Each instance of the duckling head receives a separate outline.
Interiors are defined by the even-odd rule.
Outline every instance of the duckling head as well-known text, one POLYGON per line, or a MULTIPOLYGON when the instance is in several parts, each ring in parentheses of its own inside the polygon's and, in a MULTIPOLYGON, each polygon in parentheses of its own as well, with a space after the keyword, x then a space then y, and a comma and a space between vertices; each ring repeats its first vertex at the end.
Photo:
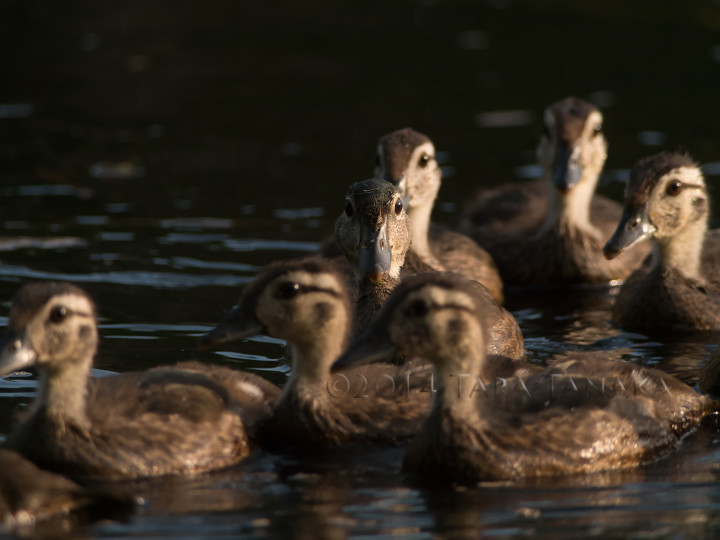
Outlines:
POLYGON ((564 195, 568 194, 581 183, 588 185, 590 192, 594 191, 595 185, 604 164, 607 154, 607 143, 602 132, 603 117, 599 110, 583 100, 573 97, 569 97, 552 104, 545 110, 543 117, 543 131, 537 151, 537 158, 546 176, 557 191, 564 195))
POLYGON ((51 378, 74 367, 88 371, 98 344, 95 306, 86 293, 74 285, 58 282, 42 282, 24 285, 12 300, 8 328, 0 343, 0 376, 35 365, 51 378))
MULTIPOLYGON (((300 352, 292 357, 306 364, 314 364, 329 358, 324 366, 314 366, 327 371, 330 363, 341 351, 350 329, 351 319, 351 301, 342 276, 329 260, 317 258, 309 258, 272 264, 258 275, 245 289, 237 305, 233 307, 214 329, 203 337, 201 346, 210 347, 259 334, 263 334, 286 340, 300 352), (307 358, 311 356, 317 357, 314 361, 307 358)), ((308 365, 296 367, 309 369, 308 365)))
POLYGON ((352 267, 359 282, 366 278, 375 283, 379 283, 387 276, 393 279, 397 279, 412 241, 412 226, 404 208, 400 191, 390 183, 379 179, 370 179, 351 185, 346 195, 344 211, 335 223, 335 240, 345 254, 352 267))
POLYGON ((378 143, 374 174, 376 178, 382 178, 392 183, 400 190, 406 210, 411 215, 418 209, 427 209, 431 210, 440 187, 441 181, 441 170, 435 158, 435 149, 431 140, 425 135, 410 128, 405 128, 391 132, 381 137, 378 143))
POLYGON ((371 362, 394 353, 424 357, 432 361, 439 376, 439 384, 453 376, 479 374, 484 359, 488 325, 477 290, 479 286, 476 282, 448 272, 432 272, 409 276, 393 291, 374 323, 359 336, 333 365, 333 370, 342 369, 352 364, 371 362))
POLYGON ((647 238, 654 238, 665 256, 676 258, 678 263, 685 261, 685 267, 695 256, 688 251, 698 251, 698 257, 706 229, 709 212, 709 202, 703 175, 697 164, 688 155, 664 152, 638 161, 631 170, 625 193, 625 209, 615 232, 604 248, 604 255, 609 259, 647 238))

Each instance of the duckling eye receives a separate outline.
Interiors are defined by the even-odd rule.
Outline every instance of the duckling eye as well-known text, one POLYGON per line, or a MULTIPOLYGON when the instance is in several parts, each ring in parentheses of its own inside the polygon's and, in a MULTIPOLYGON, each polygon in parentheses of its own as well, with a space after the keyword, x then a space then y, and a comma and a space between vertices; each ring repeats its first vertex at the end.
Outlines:
POLYGON ((430 157, 427 153, 423 153, 420 158, 418 162, 418 164, 421 168, 425 168, 427 165, 430 159, 430 157))
POLYGON ((54 324, 58 324, 65 320, 68 314, 67 308, 63 306, 55 306, 51 311, 49 317, 49 321, 54 324))
POLYGON ((396 201, 394 209, 395 213, 399 215, 402 211, 403 207, 402 201, 399 197, 396 201))
POLYGON ((547 125, 545 124, 543 124, 542 131, 542 135, 548 139, 551 139, 550 131, 547 125))
POLYGON ((353 208, 352 204, 348 201, 345 206, 344 211, 347 217, 351 217, 353 214, 353 208))
POLYGON ((429 308, 426 302, 420 300, 416 300, 410 304, 406 310, 406 315, 408 316, 423 317, 429 312, 429 308))
POLYGON ((676 180, 675 180, 668 184, 668 185, 666 189, 666 193, 671 196, 676 196, 680 193, 682 185, 680 181, 676 180))
POLYGON ((301 285, 297 283, 293 282, 284 282, 277 288, 275 293, 275 297, 281 299, 291 299, 297 296, 301 291, 301 285))
POLYGON ((602 128, 601 124, 597 124, 593 127, 593 131, 592 136, 594 137, 600 134, 602 129, 602 128))
POLYGON ((376 154, 375 159, 375 167, 378 168, 380 167, 381 163, 380 155, 378 154, 376 154))

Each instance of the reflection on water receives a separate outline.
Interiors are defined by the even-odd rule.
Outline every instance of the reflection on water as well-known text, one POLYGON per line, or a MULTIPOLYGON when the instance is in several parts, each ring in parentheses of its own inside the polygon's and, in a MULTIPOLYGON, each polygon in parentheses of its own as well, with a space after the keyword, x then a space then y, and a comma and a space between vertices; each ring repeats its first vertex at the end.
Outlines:
MULTIPOLYGON (((435 216, 449 221, 479 187, 539 176, 534 154, 543 107, 568 94, 580 95, 604 109, 610 156, 599 190, 619 200, 629 168, 637 158, 662 149, 688 149, 711 175, 718 175, 717 33, 713 25, 720 15, 717 3, 694 0, 672 10, 646 0, 627 3, 528 2, 524 0, 357 2, 335 3, 322 0, 282 6, 236 2, 76 4, 74 8, 45 0, 0 5, 0 42, 6 51, 0 111, 0 203, 3 229, 0 242, 0 324, 5 325, 9 300, 23 281, 61 278, 83 284, 99 305, 101 342, 93 377, 196 358, 256 372, 281 385, 289 373, 283 341, 262 337, 245 340, 227 351, 198 352, 197 341, 237 299, 242 288, 258 270, 274 260, 312 254, 332 231, 349 183, 369 177, 378 136, 409 124, 435 140, 444 177, 435 216)), ((411 538, 539 535, 549 538, 603 537, 718 536, 720 439, 712 418, 672 456, 637 471, 485 485, 472 489, 429 486, 400 473, 401 449, 354 448, 308 456, 255 455, 234 468, 190 479, 158 479, 130 484, 145 500, 133 514, 112 522, 62 518, 37 532, 99 537, 181 536, 328 537, 395 535, 411 538)), ((694 385, 707 358, 719 348, 715 336, 649 335, 625 332, 608 323, 614 290, 589 288, 573 290, 508 290, 507 304, 523 328, 530 360, 541 363, 564 355, 593 354, 659 367, 694 385)), ((18 374, 0 380, 0 432, 7 433, 17 410, 26 408, 36 390, 36 375, 18 374)))

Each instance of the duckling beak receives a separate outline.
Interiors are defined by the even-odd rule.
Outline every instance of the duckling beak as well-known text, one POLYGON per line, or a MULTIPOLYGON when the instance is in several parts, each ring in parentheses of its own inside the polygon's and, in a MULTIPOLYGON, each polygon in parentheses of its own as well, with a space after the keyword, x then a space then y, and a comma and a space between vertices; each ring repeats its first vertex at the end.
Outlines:
POLYGON ((615 232, 603 249, 603 253, 608 260, 618 256, 621 252, 644 239, 652 236, 655 232, 656 228, 650 221, 647 211, 647 207, 644 205, 640 207, 632 209, 626 207, 615 232))
POLYGON ((360 335, 334 363, 331 368, 331 372, 339 371, 353 365, 367 364, 391 356, 396 351, 396 347, 391 341, 387 332, 373 325, 360 335))
POLYGON ((370 227, 363 225, 359 257, 359 262, 361 270, 373 283, 379 283, 385 274, 389 272, 392 260, 387 229, 387 220, 385 220, 380 228, 376 231, 372 231, 370 227))
POLYGON ((568 192, 578 184, 582 176, 581 148, 579 144, 570 145, 567 141, 559 140, 556 147, 553 177, 553 185, 563 194, 568 192))
POLYGON ((0 376, 4 376, 18 370, 25 369, 33 366, 37 359, 37 354, 28 344, 28 340, 21 336, 14 335, 14 333, 7 331, 0 341, 0 376))
POLYGON ((252 336, 263 333, 264 326, 256 317, 253 310, 244 305, 240 304, 233 307, 217 325, 214 329, 209 332, 202 337, 199 347, 202 349, 207 349, 225 343, 252 336))

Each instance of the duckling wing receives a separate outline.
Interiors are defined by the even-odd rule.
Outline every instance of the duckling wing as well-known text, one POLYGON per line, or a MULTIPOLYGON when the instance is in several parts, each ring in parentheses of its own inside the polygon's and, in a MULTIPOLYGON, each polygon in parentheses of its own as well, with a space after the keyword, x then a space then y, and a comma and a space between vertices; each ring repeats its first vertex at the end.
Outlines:
POLYGON ((515 237, 532 235, 543 222, 547 213, 547 186, 541 178, 529 182, 509 184, 479 193, 475 200, 463 211, 457 226, 458 230, 471 237, 484 247, 488 247, 515 237))
POLYGON ((487 288, 498 303, 502 304, 504 300, 502 281, 492 256, 469 237, 433 223, 429 227, 428 239, 432 252, 441 263, 445 269, 475 280, 482 284, 487 288))

